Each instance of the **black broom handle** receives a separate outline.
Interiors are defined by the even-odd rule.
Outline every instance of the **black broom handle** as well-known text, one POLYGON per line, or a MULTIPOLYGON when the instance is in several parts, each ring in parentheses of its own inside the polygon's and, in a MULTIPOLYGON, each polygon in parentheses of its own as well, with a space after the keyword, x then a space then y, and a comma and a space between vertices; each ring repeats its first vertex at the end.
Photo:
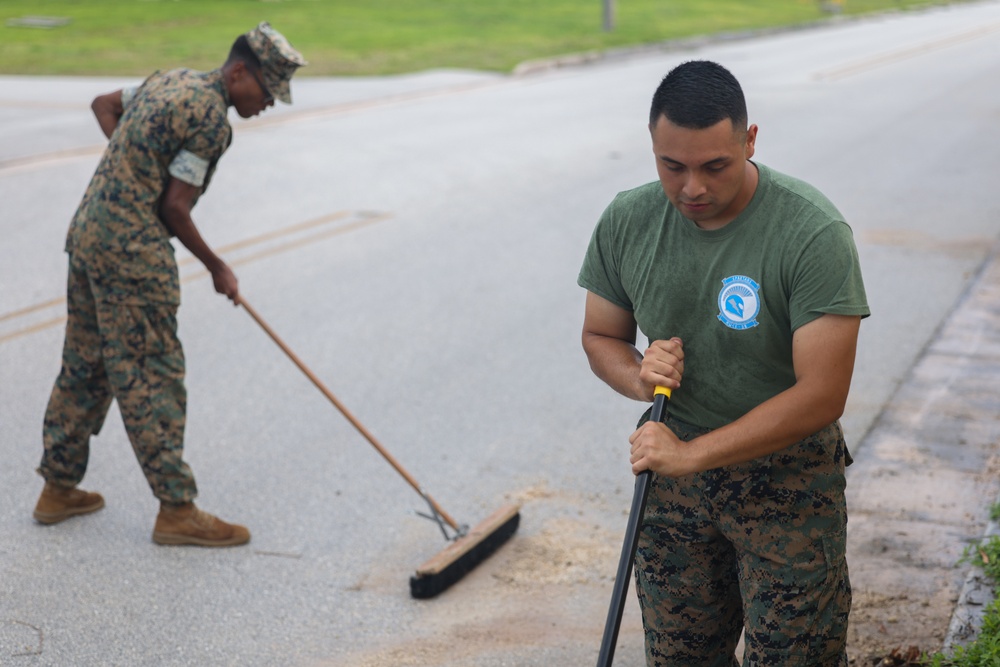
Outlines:
MULTIPOLYGON (((652 479, 652 471, 646 470, 636 476, 635 487, 624 540, 598 660, 597 667, 611 667, 618 636, 625 603, 625 596, 634 562, 639 532, 642 521, 652 479)), ((670 389, 657 386, 649 421, 662 422, 666 401, 670 395, 670 389)))

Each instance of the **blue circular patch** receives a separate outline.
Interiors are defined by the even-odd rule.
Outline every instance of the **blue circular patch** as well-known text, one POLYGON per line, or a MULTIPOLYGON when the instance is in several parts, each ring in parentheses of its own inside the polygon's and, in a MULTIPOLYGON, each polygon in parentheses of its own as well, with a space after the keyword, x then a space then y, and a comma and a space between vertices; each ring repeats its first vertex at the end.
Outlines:
POLYGON ((757 316, 760 312, 761 302, 759 295, 759 285, 749 277, 736 275, 722 280, 723 286, 719 293, 718 300, 719 313, 718 318, 728 327, 735 330, 745 330, 758 325, 757 316))

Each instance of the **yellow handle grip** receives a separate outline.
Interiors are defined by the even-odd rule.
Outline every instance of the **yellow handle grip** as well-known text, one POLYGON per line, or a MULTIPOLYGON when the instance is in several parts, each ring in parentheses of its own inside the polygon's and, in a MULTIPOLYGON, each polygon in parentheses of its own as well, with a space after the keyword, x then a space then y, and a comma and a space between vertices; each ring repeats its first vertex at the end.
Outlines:
POLYGON ((669 399, 671 397, 672 391, 671 389, 666 387, 660 386, 656 386, 654 390, 654 395, 663 395, 669 399))

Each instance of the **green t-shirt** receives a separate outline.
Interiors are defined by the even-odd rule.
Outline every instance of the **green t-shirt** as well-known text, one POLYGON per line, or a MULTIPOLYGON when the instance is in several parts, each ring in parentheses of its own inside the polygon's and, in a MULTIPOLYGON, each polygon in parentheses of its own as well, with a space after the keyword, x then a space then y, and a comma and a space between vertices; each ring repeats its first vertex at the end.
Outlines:
POLYGON ((650 341, 678 337, 684 341, 685 370, 681 389, 672 395, 670 412, 680 420, 702 427, 717 428, 731 422, 795 383, 791 343, 794 330, 826 313, 867 316, 869 312, 856 249, 850 229, 839 212, 816 188, 758 164, 759 182, 752 199, 738 217, 720 230, 704 231, 682 215, 670 203, 658 181, 619 194, 605 210, 593 234, 579 277, 578 285, 633 313, 639 329, 650 341))

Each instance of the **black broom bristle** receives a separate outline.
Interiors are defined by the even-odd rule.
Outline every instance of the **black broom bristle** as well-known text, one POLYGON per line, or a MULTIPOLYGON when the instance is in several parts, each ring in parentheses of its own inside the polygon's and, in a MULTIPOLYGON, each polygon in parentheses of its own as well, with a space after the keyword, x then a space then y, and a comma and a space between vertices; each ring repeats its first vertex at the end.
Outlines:
POLYGON ((516 531, 519 524, 520 515, 517 507, 509 506, 500 510, 463 537, 453 543, 440 554, 423 566, 410 580, 411 597, 418 599, 427 599, 438 595, 460 579, 503 545, 516 531), (502 522, 486 531, 477 530, 499 515, 502 522), (435 560, 443 561, 447 564, 430 566, 435 560))

